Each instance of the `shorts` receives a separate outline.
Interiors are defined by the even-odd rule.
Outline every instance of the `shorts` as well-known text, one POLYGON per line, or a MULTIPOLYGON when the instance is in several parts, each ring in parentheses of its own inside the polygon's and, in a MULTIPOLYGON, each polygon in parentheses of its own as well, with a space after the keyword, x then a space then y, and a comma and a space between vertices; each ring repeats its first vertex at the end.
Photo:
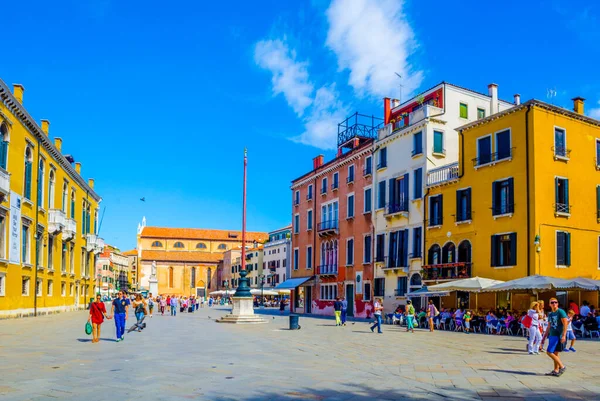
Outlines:
POLYGON ((567 340, 575 340, 576 338, 576 336, 575 336, 573 331, 569 330, 568 332, 567 330, 566 336, 567 340))
POLYGON ((563 345, 560 341, 560 337, 558 336, 550 336, 548 337, 549 343, 547 348, 547 352, 552 353, 559 352, 563 351, 563 345))
POLYGON ((464 324, 465 328, 469 329, 470 327, 470 323, 469 321, 465 321, 464 324))

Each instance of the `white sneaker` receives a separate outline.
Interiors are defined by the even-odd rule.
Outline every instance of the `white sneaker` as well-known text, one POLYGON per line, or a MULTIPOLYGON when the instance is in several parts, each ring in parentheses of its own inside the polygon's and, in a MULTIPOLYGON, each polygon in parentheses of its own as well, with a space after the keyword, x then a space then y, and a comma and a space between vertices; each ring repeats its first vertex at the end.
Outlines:
POLYGON ((537 352, 534 352, 535 355, 539 355, 539 352, 535 351, 537 352))

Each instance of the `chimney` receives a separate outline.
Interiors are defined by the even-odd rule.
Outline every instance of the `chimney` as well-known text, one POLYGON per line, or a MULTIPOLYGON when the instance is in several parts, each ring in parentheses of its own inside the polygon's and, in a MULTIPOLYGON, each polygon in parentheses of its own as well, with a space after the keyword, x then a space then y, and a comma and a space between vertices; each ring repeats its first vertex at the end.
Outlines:
POLYGON ((54 140, 55 146, 59 152, 61 152, 62 144, 62 139, 59 137, 55 137, 54 140))
POLYGON ((494 83, 492 83, 488 85, 488 94, 491 98, 491 107, 490 109, 491 113, 489 114, 496 114, 498 111, 498 85, 494 83))
POLYGON ((76 162, 75 165, 75 169, 78 174, 81 175, 81 164, 80 162, 76 162))
POLYGON ((50 123, 49 120, 44 119, 42 120, 41 121, 41 128, 44 133, 45 133, 47 137, 49 132, 49 127, 50 123))
POLYGON ((18 102, 22 104, 23 100, 24 86, 20 84, 13 84, 13 93, 18 102))
POLYGON ((520 100, 520 94, 515 94, 514 97, 514 104, 516 105, 520 105, 521 101, 520 100))
POLYGON ((315 170, 317 169, 323 165, 324 157, 323 155, 319 155, 313 159, 313 170, 315 170))
POLYGON ((93 178, 91 178, 88 180, 88 184, 91 189, 94 189, 94 185, 95 181, 93 178))
POLYGON ((572 99, 574 103, 574 108, 573 110, 578 114, 583 115, 584 113, 584 103, 585 99, 581 97, 576 97, 572 99))
POLYGON ((384 98, 384 125, 386 125, 389 123, 391 111, 390 106, 390 98, 386 98, 388 97, 384 98))

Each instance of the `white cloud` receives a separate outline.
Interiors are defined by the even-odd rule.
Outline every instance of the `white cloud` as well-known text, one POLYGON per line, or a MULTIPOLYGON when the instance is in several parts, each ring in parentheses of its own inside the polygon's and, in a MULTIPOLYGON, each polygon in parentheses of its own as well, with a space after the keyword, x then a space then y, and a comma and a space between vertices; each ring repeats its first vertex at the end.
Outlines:
POLYGON ((307 62, 297 62, 295 51, 291 50, 283 40, 263 40, 256 44, 254 52, 254 57, 256 64, 262 68, 269 70, 272 74, 273 95, 283 94, 287 102, 298 116, 302 116, 305 110, 312 102, 311 95, 313 91, 313 86, 309 81, 309 77, 307 69, 307 62))
POLYGON ((600 120, 600 105, 600 101, 598 101, 598 105, 599 107, 595 108, 591 108, 588 113, 589 116, 598 120, 600 120))
POLYGON ((402 11, 403 0, 333 0, 326 13, 330 25, 327 37, 326 44, 337 55, 339 68, 343 70, 349 70, 349 83, 358 94, 380 97, 397 93, 399 80, 395 73, 402 75, 403 96, 411 93, 419 87, 423 78, 423 72, 416 69, 407 61, 417 46, 412 29, 402 11))

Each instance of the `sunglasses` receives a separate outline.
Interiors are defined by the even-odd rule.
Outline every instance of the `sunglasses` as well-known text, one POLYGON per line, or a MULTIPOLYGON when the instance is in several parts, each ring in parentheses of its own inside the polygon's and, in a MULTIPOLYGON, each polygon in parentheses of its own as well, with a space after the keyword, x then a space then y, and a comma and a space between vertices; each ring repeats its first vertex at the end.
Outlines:
POLYGON ((559 303, 555 301, 551 301, 553 302, 550 302, 550 304, 557 304, 559 303))

